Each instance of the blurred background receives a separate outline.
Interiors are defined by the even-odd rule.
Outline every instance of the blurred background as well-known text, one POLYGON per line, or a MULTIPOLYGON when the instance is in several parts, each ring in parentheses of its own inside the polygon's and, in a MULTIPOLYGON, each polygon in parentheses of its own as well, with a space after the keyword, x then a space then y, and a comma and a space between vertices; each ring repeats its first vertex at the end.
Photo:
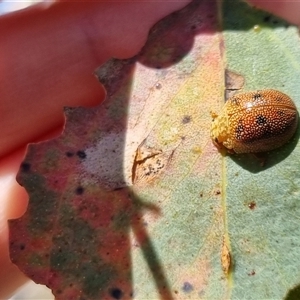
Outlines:
POLYGON ((27 0, 28 1, 8 0, 0 0, 0 15, 1 15, 18 10, 23 9, 31 5, 41 2, 45 2, 47 1, 31 0, 33 1, 27 0))
MULTIPOLYGON (((46 286, 38 285, 31 281, 24 285, 16 292, 14 296, 8 300, 50 300, 54 299, 54 298, 51 292, 46 286)), ((10 0, 0 0, 0 16, 6 14, 19 10, 24 9, 32 5, 42 2, 51 2, 53 1, 33 0, 24 1, 10 0)))

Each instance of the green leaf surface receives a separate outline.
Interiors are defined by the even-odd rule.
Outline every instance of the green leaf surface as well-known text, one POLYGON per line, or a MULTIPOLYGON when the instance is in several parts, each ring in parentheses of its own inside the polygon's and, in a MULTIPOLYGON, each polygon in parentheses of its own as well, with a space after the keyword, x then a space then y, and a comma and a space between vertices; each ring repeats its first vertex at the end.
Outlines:
POLYGON ((224 103, 224 95, 232 91, 271 88, 287 93, 300 107, 300 92, 297 84, 300 68, 299 38, 297 28, 271 15, 253 8, 242 2, 225 0, 222 4, 210 0, 194 1, 182 10, 172 14, 159 22, 152 28, 145 46, 137 56, 125 60, 111 59, 95 72, 107 91, 106 101, 97 108, 67 108, 65 130, 60 137, 50 141, 29 146, 27 155, 20 169, 18 180, 28 191, 30 199, 27 211, 20 219, 10 221, 10 253, 12 261, 30 278, 51 288, 57 299, 298 299, 300 279, 299 176, 300 156, 298 144, 299 129, 293 140, 282 148, 265 154, 263 167, 258 158, 247 155, 223 156, 213 145, 210 138, 211 112, 218 112, 224 103))

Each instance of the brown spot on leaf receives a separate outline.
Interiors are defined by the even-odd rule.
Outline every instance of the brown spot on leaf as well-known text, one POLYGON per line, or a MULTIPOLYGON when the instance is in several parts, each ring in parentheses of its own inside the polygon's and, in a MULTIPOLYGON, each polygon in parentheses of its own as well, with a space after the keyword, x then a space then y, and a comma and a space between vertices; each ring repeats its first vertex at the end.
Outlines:
POLYGON ((248 208, 252 210, 254 210, 256 207, 256 202, 254 201, 252 201, 248 203, 248 208))
POLYGON ((183 117, 182 122, 184 124, 190 123, 191 119, 191 117, 187 115, 183 117))

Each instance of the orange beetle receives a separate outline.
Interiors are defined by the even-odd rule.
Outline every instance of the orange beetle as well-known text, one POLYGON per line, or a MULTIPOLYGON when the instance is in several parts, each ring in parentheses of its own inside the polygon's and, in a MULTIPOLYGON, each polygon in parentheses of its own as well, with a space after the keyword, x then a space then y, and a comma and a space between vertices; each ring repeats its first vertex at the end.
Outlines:
POLYGON ((298 114, 296 106, 289 96, 279 91, 268 89, 237 94, 227 100, 222 110, 220 115, 213 115, 214 119, 211 128, 211 138, 218 148, 223 146, 232 152, 239 153, 250 153, 270 151, 281 146, 291 139, 295 132, 298 124, 298 114))

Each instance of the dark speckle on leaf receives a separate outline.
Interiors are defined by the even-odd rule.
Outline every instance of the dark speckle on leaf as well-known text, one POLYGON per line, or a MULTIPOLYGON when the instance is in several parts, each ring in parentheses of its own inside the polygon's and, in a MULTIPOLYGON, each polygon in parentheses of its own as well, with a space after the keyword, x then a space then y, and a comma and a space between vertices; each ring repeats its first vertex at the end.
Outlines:
POLYGON ((25 249, 25 245, 23 244, 20 245, 20 250, 24 250, 25 249))
POLYGON ((84 192, 84 188, 80 186, 76 188, 75 193, 78 195, 82 195, 84 192))
POLYGON ((163 86, 159 83, 156 83, 155 86, 156 89, 161 89, 162 87, 163 86))
POLYGON ((113 288, 110 290, 110 294, 113 298, 114 299, 121 299, 123 295, 123 292, 118 288, 113 288))
POLYGON ((249 209, 251 209, 252 210, 256 208, 256 202, 254 201, 252 201, 249 203, 248 204, 249 209))
POLYGON ((187 115, 183 117, 182 122, 184 124, 186 124, 190 122, 191 121, 191 117, 187 115))
POLYGON ((31 165, 31 164, 24 162, 21 164, 21 170, 24 172, 26 172, 30 171, 31 165))
POLYGON ((83 151, 77 151, 77 153, 76 153, 78 157, 82 159, 86 158, 86 153, 83 151))
POLYGON ((182 289, 184 292, 188 293, 192 291, 193 289, 192 283, 191 285, 189 282, 184 282, 182 289))
POLYGON ((269 22, 271 17, 272 16, 268 15, 264 17, 264 22, 269 22))
POLYGON ((73 152, 69 152, 69 151, 65 153, 67 157, 71 157, 75 155, 74 154, 73 152))

